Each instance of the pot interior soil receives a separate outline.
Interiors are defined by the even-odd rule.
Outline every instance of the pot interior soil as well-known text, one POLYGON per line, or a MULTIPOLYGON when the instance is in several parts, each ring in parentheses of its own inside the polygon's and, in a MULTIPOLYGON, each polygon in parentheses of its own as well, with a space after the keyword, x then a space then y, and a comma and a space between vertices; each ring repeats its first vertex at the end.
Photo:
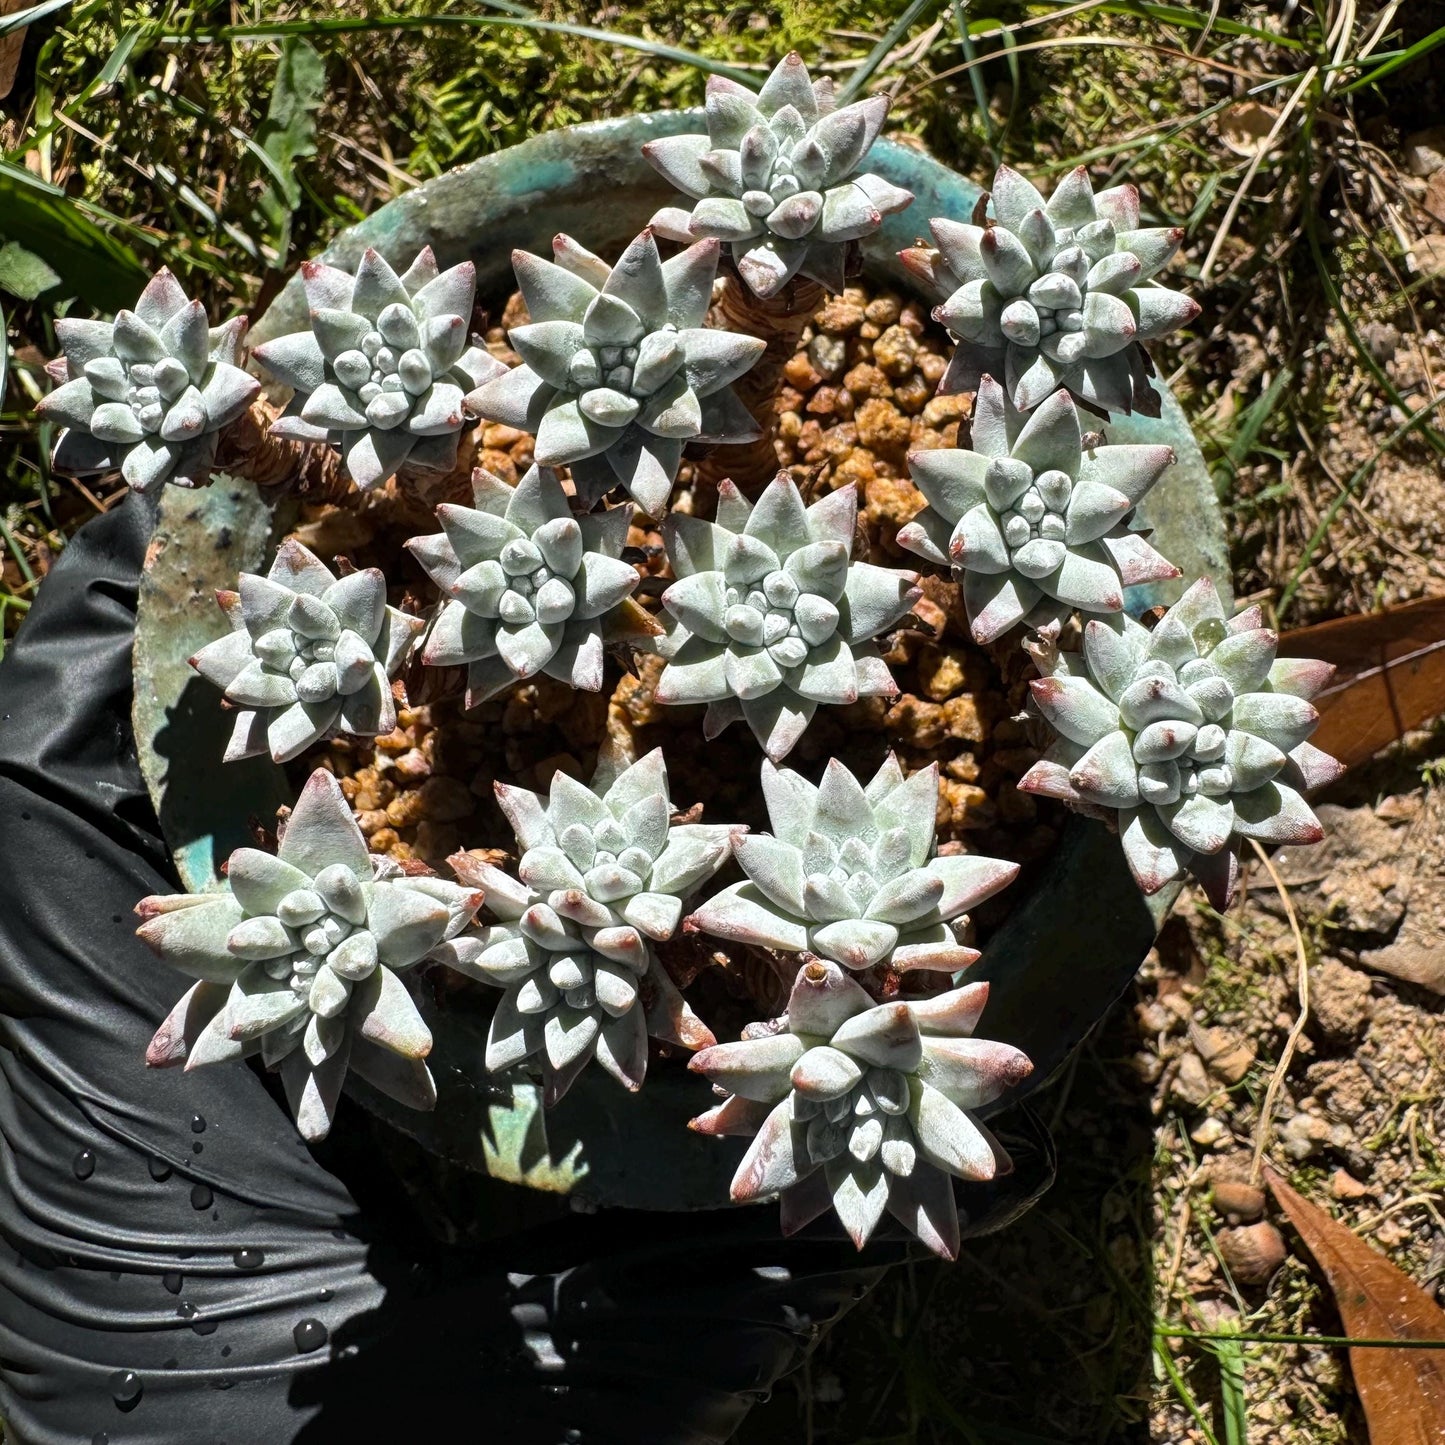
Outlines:
MULTIPOLYGON (((495 781, 544 791, 557 768, 588 778, 607 735, 640 754, 662 745, 677 808, 701 807, 701 820, 735 819, 760 832, 770 829, 759 782, 762 749, 740 723, 709 743, 701 732, 702 707, 662 707, 652 699, 662 660, 645 655, 613 653, 602 693, 578 692, 542 676, 468 712, 462 705, 463 669, 411 668, 405 680, 409 700, 393 733, 377 739, 338 738, 318 745, 288 766, 296 786, 318 765, 336 772, 373 852, 434 868, 462 847, 510 864, 513 836, 492 795, 495 781)), ((901 692, 895 700, 867 699, 848 707, 823 708, 784 765, 813 776, 834 755, 860 776, 870 775, 892 749, 906 772, 939 763, 939 849, 1009 858, 1026 866, 1016 883, 975 911, 968 941, 980 946, 1030 887, 1029 867, 1050 854, 1063 822, 1060 806, 1017 792, 1015 782, 1037 758, 1041 739, 1021 716, 1032 663, 1019 647, 980 648, 971 641, 957 586, 925 572, 924 593, 908 626, 879 641, 901 692)), ((824 303, 802 333, 777 400, 777 454, 810 500, 844 485, 860 491, 855 555, 879 565, 913 569, 917 561, 897 546, 896 533, 924 504, 906 473, 909 449, 967 444, 969 398, 933 396, 945 365, 947 338, 920 303, 865 282, 824 303)), ((407 537, 438 530, 429 509, 391 483, 370 496, 352 492, 341 505, 304 503, 293 535, 323 555, 345 555, 357 566, 380 566, 400 583, 389 600, 419 613, 435 602, 434 588, 401 546, 407 537)), ((783 1007, 795 967, 765 951, 681 933, 658 954, 706 1022, 723 1038, 783 1007)), ((532 437, 491 424, 479 430, 475 462, 513 483, 532 461, 532 437)), ((638 594, 654 608, 669 578, 659 530, 645 520, 631 529, 628 556, 644 575, 638 594)), ((861 980, 879 997, 947 987, 947 977, 875 970, 861 980)), ((672 506, 684 512, 711 510, 716 494, 691 457, 684 462, 672 506)), ((504 331, 524 318, 515 295, 485 336, 493 353, 515 365, 504 331)))

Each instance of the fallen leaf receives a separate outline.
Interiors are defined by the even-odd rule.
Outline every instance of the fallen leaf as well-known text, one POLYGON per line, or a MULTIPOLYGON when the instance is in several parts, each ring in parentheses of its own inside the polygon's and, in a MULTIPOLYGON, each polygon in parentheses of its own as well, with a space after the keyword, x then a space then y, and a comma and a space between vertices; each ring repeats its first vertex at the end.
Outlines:
MULTIPOLYGON (((1417 1284, 1346 1227, 1296 1193, 1272 1170, 1265 1168, 1266 1183, 1323 1272, 1333 1292, 1346 1336, 1364 1339, 1445 1340, 1445 1313, 1417 1284)), ((1370 1445, 1438 1445, 1445 1437, 1445 1349, 1395 1349, 1375 1346, 1349 1349, 1351 1371, 1369 1429, 1370 1445)))
MULTIPOLYGON (((25 40, 26 26, 0 35, 0 99, 8 98, 13 87, 25 40)), ((28 4, 31 0, 0 0, 0 17, 11 14, 28 4)))
POLYGON ((1346 767, 1357 766, 1410 731, 1445 713, 1445 598, 1430 598, 1395 608, 1340 618, 1281 634, 1279 648, 1280 656, 1317 658, 1335 665, 1336 673, 1328 686, 1313 700, 1322 718, 1310 742, 1339 759, 1346 767))

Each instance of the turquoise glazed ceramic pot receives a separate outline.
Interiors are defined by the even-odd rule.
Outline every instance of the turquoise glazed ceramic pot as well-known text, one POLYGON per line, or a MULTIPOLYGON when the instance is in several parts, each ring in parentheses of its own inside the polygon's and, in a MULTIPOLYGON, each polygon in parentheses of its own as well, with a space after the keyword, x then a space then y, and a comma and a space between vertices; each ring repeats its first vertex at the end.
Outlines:
MULTIPOLYGON (((676 1063, 653 1068, 640 1095, 627 1096, 597 1070, 587 1070, 558 1107, 544 1114, 530 1081, 488 1078, 482 1067, 491 991, 428 1012, 439 1101, 433 1115, 407 1112, 353 1078, 346 1085, 365 1105, 449 1165, 597 1204, 656 1209, 689 1209, 721 1206, 745 1140, 700 1139, 683 1125, 712 1102, 707 1084, 676 1063)), ((233 585, 237 570, 260 570, 271 541, 291 519, 270 513, 249 483, 222 480, 201 493, 167 489, 142 591, 136 645, 135 729, 145 775, 182 879, 192 891, 215 885, 217 865, 290 795, 280 770, 265 759, 220 766, 228 729, 217 691, 193 676, 185 661, 225 626, 212 592, 233 585)), ((369 246, 401 265, 429 244, 443 267, 470 258, 477 267, 480 296, 497 308, 512 288, 510 254, 515 247, 546 253, 555 232, 568 231, 604 257, 615 255, 674 194, 639 154, 648 138, 704 127, 696 112, 632 116, 548 133, 435 179, 392 202, 337 238, 322 259, 350 270, 369 246)), ((1177 889, 1143 900, 1131 880, 1118 843, 1100 823, 1072 817, 1054 854, 968 975, 992 981, 986 1033, 1023 1048, 1037 1063, 1030 1088, 1047 1079, 1126 986, 1155 937, 1177 889)), ((1163 386, 1162 416, 1118 418, 1108 426, 1111 442, 1167 442, 1179 459, 1140 507, 1160 549, 1183 568, 1185 582, 1205 573, 1228 585, 1223 526, 1211 481, 1178 405, 1163 386)), ((865 273, 907 293, 917 286, 895 254, 925 233, 929 216, 970 216, 980 189, 912 146, 881 140, 870 154, 870 168, 916 195, 913 206, 863 242, 865 273)), ((295 277, 252 328, 257 342, 307 325, 300 279, 295 277)), ((1131 591, 1130 611, 1174 600, 1182 583, 1131 591)))

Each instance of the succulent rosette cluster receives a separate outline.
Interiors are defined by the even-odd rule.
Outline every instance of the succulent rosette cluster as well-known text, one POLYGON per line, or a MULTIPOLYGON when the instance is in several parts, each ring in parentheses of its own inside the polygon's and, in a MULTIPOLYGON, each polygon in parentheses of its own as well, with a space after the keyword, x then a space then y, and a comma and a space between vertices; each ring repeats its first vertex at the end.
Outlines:
POLYGON ((405 466, 444 472, 456 463, 460 433, 468 423, 462 404, 465 395, 506 368, 469 337, 476 285, 474 265, 467 261, 441 272, 430 247, 425 247, 401 275, 373 248, 364 253, 355 274, 312 260, 301 267, 311 329, 280 336, 254 349, 255 358, 294 393, 282 417, 269 429, 272 437, 339 447, 348 476, 363 490, 379 486, 405 466))
POLYGON ((289 761, 319 739, 341 732, 364 736, 388 733, 397 725, 391 680, 424 622, 387 605, 385 575, 377 568, 352 571, 338 578, 302 544, 289 538, 279 546, 267 577, 241 572, 237 590, 216 593, 231 630, 188 660, 198 673, 223 690, 227 703, 238 711, 225 762, 267 753, 277 762, 289 761))
POLYGON ((605 647, 609 641, 644 640, 659 629, 646 612, 628 600, 640 580, 636 568, 620 559, 634 508, 629 504, 575 517, 555 472, 533 465, 514 487, 480 468, 473 473, 474 507, 443 503, 436 511, 443 533, 412 539, 406 544, 446 598, 431 624, 421 657, 430 666, 467 666, 467 706, 474 706, 521 680, 543 673, 580 690, 597 691, 602 687, 605 647))
POLYGON ((1028 412, 1061 386, 1090 408, 1102 412, 1159 414, 1160 402, 1150 383, 1151 365, 1143 345, 1188 323, 1199 313, 1198 303, 1154 280, 1174 256, 1184 236, 1180 228, 1141 227, 1137 189, 1129 183, 1094 193, 1084 166, 1067 173, 1047 201, 1028 179, 1002 165, 970 224, 939 217, 929 222, 937 249, 917 247, 903 253, 904 262, 946 298, 933 314, 959 341, 941 391, 972 391, 984 373, 1003 379, 1014 406, 1028 412))
POLYGON ((848 704, 861 697, 897 695, 897 686, 872 639, 900 622, 920 595, 915 574, 851 560, 857 509, 857 491, 849 484, 806 507, 792 477, 782 471, 752 504, 728 480, 720 484, 716 522, 670 513, 663 528, 666 551, 677 579, 663 595, 665 634, 653 646, 667 660, 654 694, 664 704, 708 704, 703 730, 710 739, 736 720, 745 720, 770 758, 779 762, 799 740, 819 704, 848 704))
POLYGON ((142 494, 169 482, 191 488, 209 483, 220 429, 244 413, 259 391, 259 383, 241 369, 246 321, 241 317, 212 329, 200 301, 191 301, 169 270, 163 268, 147 283, 133 310, 121 309, 112 322, 62 317, 54 326, 64 355, 46 367, 59 386, 36 404, 36 414, 60 426, 51 461, 58 471, 78 476, 119 471, 128 486, 142 494))
POLYGON ((986 376, 979 383, 972 423, 972 447, 915 451, 909 454, 910 473, 929 505, 898 533, 898 544, 937 565, 955 569, 975 641, 988 644, 1021 622, 1035 627, 1076 609, 1095 615, 1122 612, 1125 586, 1180 576, 1179 570, 1149 544, 1135 522, 1135 508, 1174 460, 1173 450, 1163 445, 1092 445, 1085 451, 1078 412, 1067 391, 1056 391, 1027 416, 1018 412, 996 380, 986 376))
POLYGON ((1232 845, 1238 837, 1273 844, 1316 843, 1324 833, 1303 794, 1338 777, 1340 764, 1307 741, 1319 718, 1309 700, 1330 680, 1332 665, 1306 659, 1276 659, 1277 635, 1264 627, 1258 606, 1228 618, 1212 580, 1201 579, 1149 630, 1129 618, 1087 624, 1082 654, 1061 653, 1045 663, 1047 675, 1031 684, 1036 705, 1060 738, 1020 782, 1021 789, 1064 799, 1073 806, 1115 813, 1128 864, 1142 890, 1151 894, 1188 872, 1202 883, 1217 908, 1227 907, 1234 893, 1238 866, 1232 845))
POLYGON ((861 168, 888 114, 888 98, 876 96, 838 107, 830 79, 812 82, 802 58, 794 51, 780 61, 758 93, 721 76, 710 76, 706 88, 706 133, 661 137, 644 145, 642 154, 672 184, 695 200, 690 210, 671 206, 659 212, 652 223, 658 233, 683 242, 709 237, 729 244, 738 273, 754 295, 770 298, 799 272, 837 293, 844 289, 846 245, 878 230, 885 216, 904 209, 913 194, 861 168))
POLYGON ((972 855, 939 856, 934 852, 939 780, 936 762, 906 778, 892 753, 865 787, 838 759, 829 760, 820 785, 765 761, 761 777, 773 833, 740 836, 734 852, 747 877, 706 901, 688 920, 688 927, 727 939, 784 951, 813 953, 854 971, 872 968, 957 970, 976 960, 978 952, 959 943, 953 925, 963 925, 965 911, 1006 886, 1019 872, 1015 863, 972 855))
POLYGON ((1012 1169, 1006 1152, 973 1114, 1031 1073, 1029 1058, 1014 1047, 971 1037, 989 993, 985 982, 919 1000, 878 1004, 834 963, 813 959, 800 968, 783 1019, 756 1027, 743 1040, 703 1049, 689 1063, 726 1096, 721 1104, 692 1121, 692 1128, 706 1134, 755 1136, 731 1183, 732 1198, 739 1202, 780 1194, 783 1234, 791 1235, 832 1207, 859 1250, 887 1212, 943 1258, 956 1258, 960 1236, 952 1180, 986 1181, 1012 1169))
POLYGON ((744 442, 757 437, 757 425, 730 389, 730 383, 754 364, 766 344, 757 338, 705 326, 719 252, 717 241, 703 240, 664 262, 649 228, 633 240, 612 267, 563 234, 554 239, 554 262, 521 250, 513 252, 514 270, 530 321, 508 331, 508 340, 524 363, 471 392, 467 405, 478 416, 535 434, 535 460, 543 466, 569 465, 578 497, 589 508, 620 484, 649 516, 662 516, 687 442, 744 442))
POLYGON ((467 926, 483 899, 480 892, 437 877, 403 875, 398 865, 371 854, 334 776, 320 769, 309 778, 283 830, 277 855, 246 847, 231 854, 222 892, 147 897, 136 908, 143 922, 136 932, 169 964, 197 979, 156 1032, 147 1053, 148 1065, 198 1067, 259 1054, 268 1067, 278 1067, 301 1134, 311 1142, 325 1138, 332 1125, 342 1083, 349 1069, 403 1105, 422 1110, 435 1106, 435 1085, 424 1062, 433 1041, 403 978, 406 972, 467 926))
POLYGON ((605 748, 590 786, 558 771, 546 797, 521 788, 496 784, 497 799, 513 827, 521 853, 517 879, 468 854, 450 860, 456 875, 482 888, 495 923, 453 940, 444 960, 465 974, 506 990, 493 1015, 485 1055, 486 1068, 495 1073, 530 1064, 541 1069, 545 1105, 557 1103, 592 1059, 632 1092, 640 1088, 646 1075, 648 1035, 691 1049, 715 1042, 658 962, 652 945, 671 938, 681 917, 683 901, 727 862, 740 826, 673 823, 665 763, 659 748, 630 764, 613 748, 605 748))

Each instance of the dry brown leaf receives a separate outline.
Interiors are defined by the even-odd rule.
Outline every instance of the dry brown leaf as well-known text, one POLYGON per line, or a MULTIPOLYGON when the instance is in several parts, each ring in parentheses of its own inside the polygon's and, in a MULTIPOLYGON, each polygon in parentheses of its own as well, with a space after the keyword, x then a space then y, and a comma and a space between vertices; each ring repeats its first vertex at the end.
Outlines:
MULTIPOLYGON (((1322 1270, 1335 1297, 1346 1336, 1363 1339, 1438 1340, 1445 1344, 1445 1312, 1411 1279, 1330 1215, 1302 1198, 1270 1169, 1263 1171, 1270 1190, 1322 1270)), ((1438 1445, 1445 1437, 1445 1349, 1370 1347, 1351 1347, 1349 1357, 1353 1379, 1368 1423, 1371 1445, 1438 1445)))
POLYGON ((1378 612, 1345 617, 1281 634, 1279 648, 1280 656, 1317 658, 1334 664, 1337 670, 1329 686, 1313 700, 1322 718, 1310 741, 1352 768, 1407 733, 1445 712, 1445 598, 1431 598, 1378 612))
MULTIPOLYGON (((13 87, 26 35, 26 27, 0 36, 0 100, 8 97, 13 87)), ((11 14, 29 4, 32 0, 0 0, 0 16, 11 14)))

